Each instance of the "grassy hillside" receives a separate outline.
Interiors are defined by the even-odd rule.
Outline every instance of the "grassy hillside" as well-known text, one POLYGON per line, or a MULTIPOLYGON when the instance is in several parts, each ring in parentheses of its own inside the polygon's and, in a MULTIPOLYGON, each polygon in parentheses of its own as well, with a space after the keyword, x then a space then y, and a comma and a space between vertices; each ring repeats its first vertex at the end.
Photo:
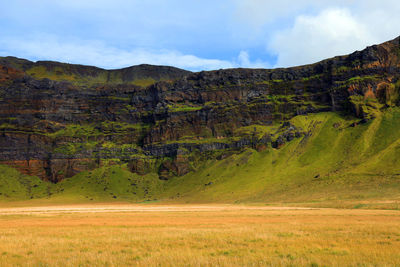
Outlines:
POLYGON ((268 148, 264 153, 249 149, 239 154, 233 155, 221 160, 210 160, 197 167, 196 171, 181 177, 176 177, 166 181, 159 180, 157 174, 142 176, 129 172, 126 167, 117 165, 105 167, 89 172, 84 172, 55 185, 22 175, 8 167, 0 166, 0 200, 24 200, 32 197, 50 201, 94 202, 111 201, 131 201, 135 202, 150 201, 179 202, 237 202, 299 203, 299 205, 341 205, 361 208, 365 205, 398 208, 400 199, 400 108, 391 108, 365 124, 357 124, 353 118, 346 118, 336 113, 321 113, 295 117, 290 121, 307 132, 306 136, 295 139, 279 149, 268 148))
POLYGON ((400 109, 392 109, 370 122, 352 127, 353 122, 333 113, 326 113, 295 117, 291 122, 308 130, 308 134, 304 138, 296 139, 280 149, 271 149, 260 153, 249 150, 239 155, 235 155, 222 161, 216 161, 210 162, 194 173, 171 180, 165 193, 165 197, 171 196, 176 192, 180 192, 180 198, 189 201, 209 201, 270 202, 321 202, 355 200, 387 199, 400 200, 400 141, 399 137, 400 117, 400 109))
POLYGON ((8 200, 9 201, 24 200, 47 197, 51 194, 52 184, 47 183, 36 177, 31 177, 20 173, 16 170, 7 166, 0 165, 0 201, 8 200))

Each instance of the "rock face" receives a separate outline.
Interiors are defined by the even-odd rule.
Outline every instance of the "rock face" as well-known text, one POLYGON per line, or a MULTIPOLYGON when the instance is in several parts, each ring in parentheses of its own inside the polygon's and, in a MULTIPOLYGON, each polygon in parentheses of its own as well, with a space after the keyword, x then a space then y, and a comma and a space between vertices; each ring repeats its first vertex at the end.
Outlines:
POLYGON ((0 162, 17 168, 22 172, 56 182, 85 170, 93 169, 104 164, 127 163, 132 171, 142 174, 156 170, 162 179, 168 179, 176 175, 182 175, 192 170, 195 163, 209 157, 216 157, 248 147, 262 151, 269 147, 278 148, 287 142, 304 134, 301 130, 287 122, 296 115, 330 111, 347 112, 365 121, 374 117, 379 110, 400 104, 400 44, 398 39, 344 56, 333 58, 311 65, 285 69, 232 69, 194 73, 170 67, 143 65, 110 71, 92 67, 51 62, 33 62, 9 57, 0 59, 0 162))

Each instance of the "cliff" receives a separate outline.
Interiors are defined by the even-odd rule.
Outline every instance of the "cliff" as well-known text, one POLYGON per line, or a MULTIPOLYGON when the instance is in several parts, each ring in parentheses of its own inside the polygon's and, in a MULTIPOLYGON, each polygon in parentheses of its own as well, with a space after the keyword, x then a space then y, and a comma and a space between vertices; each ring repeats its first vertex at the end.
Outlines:
POLYGON ((109 164, 128 164, 130 171, 143 175, 150 172, 156 172, 160 179, 166 180, 189 173, 200 163, 208 159, 223 159, 228 155, 250 148, 260 151, 280 148, 290 141, 308 135, 306 130, 289 122, 294 116, 333 111, 358 118, 354 125, 367 122, 388 108, 399 105, 400 75, 400 38, 348 55, 332 58, 315 64, 285 69, 229 69, 194 73, 170 67, 143 65, 117 70, 106 70, 94 67, 43 61, 37 63, 10 57, 0 58, 0 161, 17 169, 24 174, 33 175, 55 183, 86 170, 92 170, 109 164))

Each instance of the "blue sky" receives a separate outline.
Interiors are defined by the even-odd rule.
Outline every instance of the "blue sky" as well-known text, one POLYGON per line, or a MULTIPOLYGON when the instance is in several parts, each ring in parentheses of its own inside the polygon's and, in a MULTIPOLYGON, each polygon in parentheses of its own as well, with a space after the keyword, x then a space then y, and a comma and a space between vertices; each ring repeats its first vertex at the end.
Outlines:
POLYGON ((35 60, 53 60, 71 63, 94 65, 105 68, 119 68, 144 63, 162 65, 170 65, 194 71, 238 67, 266 68, 283 67, 306 64, 337 55, 350 53, 376 43, 380 43, 396 37, 400 34, 400 1, 388 0, 278 0, 112 0, 14 0, 0 2, 0 56, 15 56, 35 60))

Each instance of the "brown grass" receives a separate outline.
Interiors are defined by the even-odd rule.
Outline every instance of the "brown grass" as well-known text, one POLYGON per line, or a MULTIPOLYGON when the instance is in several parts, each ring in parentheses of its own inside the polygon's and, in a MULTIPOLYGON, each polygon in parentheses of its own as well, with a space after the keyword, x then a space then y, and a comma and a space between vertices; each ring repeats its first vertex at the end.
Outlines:
POLYGON ((366 210, 311 209, 302 209, 263 207, 196 205, 198 206, 138 206, 120 205, 75 206, 0 209, 0 266, 188 266, 360 266, 400 266, 400 211, 366 210))

